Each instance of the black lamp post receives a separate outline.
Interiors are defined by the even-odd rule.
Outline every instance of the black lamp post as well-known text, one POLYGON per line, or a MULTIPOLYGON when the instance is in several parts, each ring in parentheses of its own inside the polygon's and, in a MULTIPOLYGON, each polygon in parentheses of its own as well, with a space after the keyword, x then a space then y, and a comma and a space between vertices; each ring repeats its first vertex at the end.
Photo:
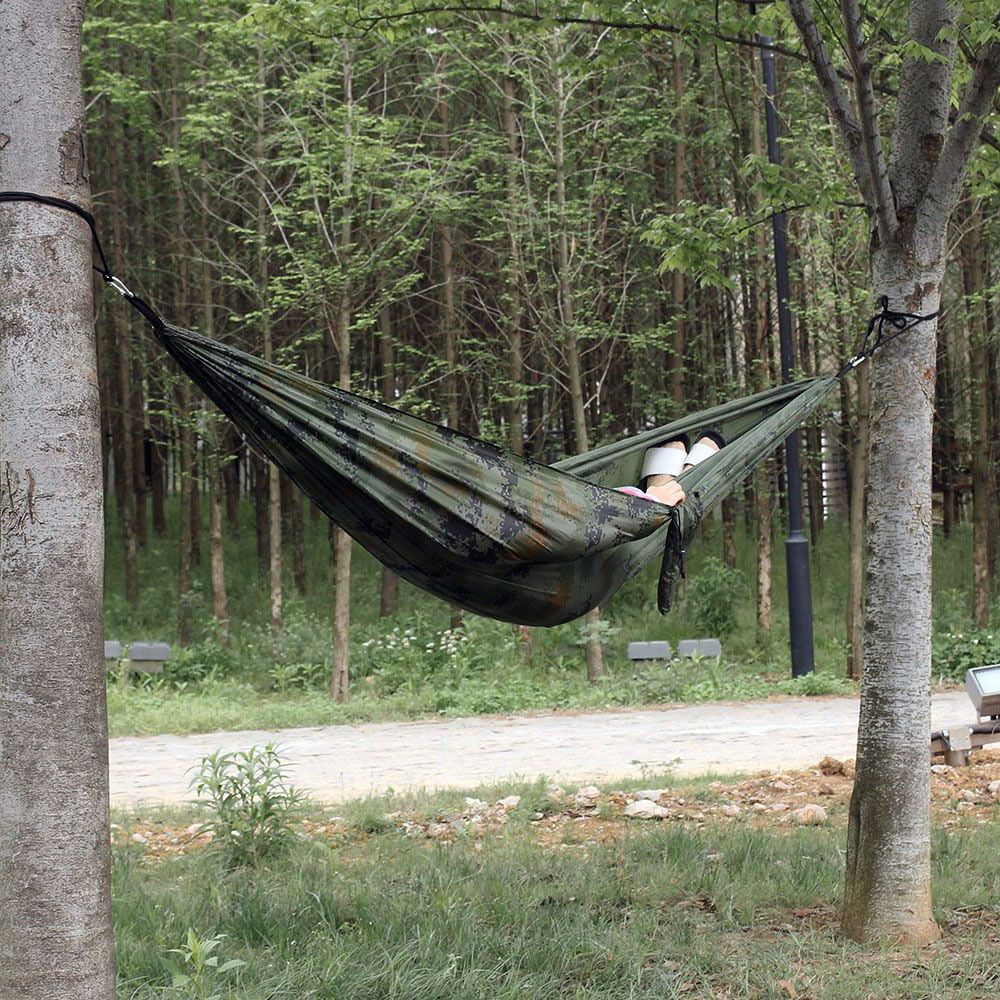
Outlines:
MULTIPOLYGON (((789 530, 785 545, 787 577, 790 642, 793 677, 803 676, 814 670, 814 657, 811 589, 808 554, 808 543, 803 530, 803 513, 799 432, 794 430, 785 441, 786 480, 789 530)), ((787 218, 781 210, 772 217, 782 381, 790 382, 795 363, 790 306, 787 242, 787 218)), ((775 105, 776 81, 773 38, 757 34, 760 47, 765 98, 767 147, 769 163, 780 166, 781 156, 778 141, 778 119, 775 105)), ((755 3, 750 2, 751 13, 755 12, 755 3)))

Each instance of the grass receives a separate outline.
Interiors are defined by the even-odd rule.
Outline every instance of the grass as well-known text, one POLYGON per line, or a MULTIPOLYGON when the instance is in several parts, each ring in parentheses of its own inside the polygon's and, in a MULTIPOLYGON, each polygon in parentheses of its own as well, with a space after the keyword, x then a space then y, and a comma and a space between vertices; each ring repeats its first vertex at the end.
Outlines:
MULTIPOLYGON (((534 630, 534 651, 529 660, 510 626, 467 615, 461 633, 449 633, 450 607, 403 583, 399 613, 385 620, 377 617, 379 566, 359 548, 355 549, 351 635, 352 703, 333 705, 326 694, 330 665, 330 590, 325 522, 307 518, 309 592, 299 596, 287 579, 285 627, 279 635, 269 630, 266 585, 258 569, 250 508, 245 508, 239 533, 226 536, 226 551, 233 636, 227 649, 218 643, 210 612, 207 558, 201 560, 192 605, 199 636, 189 648, 178 651, 165 676, 109 687, 111 733, 116 736, 245 728, 269 729, 332 723, 554 709, 591 709, 685 701, 758 699, 774 694, 839 694, 854 690, 843 675, 845 659, 843 613, 846 596, 846 529, 830 524, 812 554, 817 674, 793 684, 789 677, 783 562, 779 542, 775 560, 773 628, 763 633, 756 629, 752 581, 753 539, 738 532, 738 576, 725 579, 712 556, 719 549, 718 526, 711 523, 691 555, 689 593, 674 612, 663 618, 655 610, 656 566, 626 586, 604 610, 607 677, 596 687, 585 682, 580 625, 534 630), (709 605, 730 619, 723 661, 635 667, 624 655, 631 639, 681 640, 716 632, 709 605), (690 596, 707 580, 697 601, 690 596)), ((136 606, 123 600, 120 541, 114 521, 110 522, 106 600, 106 636, 119 639, 176 641, 176 510, 172 508, 169 535, 152 539, 141 557, 142 594, 136 606)), ((962 530, 937 546, 935 569, 936 614, 943 630, 968 627, 969 537, 962 530)))
MULTIPOLYGON (((182 997, 317 1000, 523 998, 819 997, 828 998, 980 998, 996 992, 1000 825, 937 831, 934 852, 936 917, 946 931, 943 942, 921 951, 861 948, 838 937, 836 923, 843 873, 843 825, 764 830, 747 819, 699 827, 670 823, 622 824, 614 840, 582 840, 571 820, 561 842, 541 845, 531 818, 544 794, 541 784, 517 789, 525 797, 500 831, 447 843, 409 838, 385 820, 386 799, 347 806, 344 837, 300 839, 288 855, 257 870, 227 870, 210 849, 152 862, 128 839, 115 850, 113 882, 121 998, 148 1000, 182 997), (190 942, 213 943, 220 960, 246 963, 222 974, 208 966, 199 986, 171 987, 173 974, 190 968, 190 942)), ((399 797, 388 805, 431 813, 459 807, 461 792, 399 797)), ((684 784, 693 798, 707 791, 703 779, 684 784)), ((487 800, 501 789, 474 792, 487 800)))

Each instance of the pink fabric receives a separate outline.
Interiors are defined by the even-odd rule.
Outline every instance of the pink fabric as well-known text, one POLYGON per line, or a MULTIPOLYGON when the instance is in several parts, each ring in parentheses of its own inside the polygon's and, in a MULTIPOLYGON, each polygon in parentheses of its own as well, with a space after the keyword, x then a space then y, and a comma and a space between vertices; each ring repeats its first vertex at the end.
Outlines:
POLYGON ((657 498, 638 488, 633 486, 616 487, 616 491, 652 502, 661 502, 657 498))

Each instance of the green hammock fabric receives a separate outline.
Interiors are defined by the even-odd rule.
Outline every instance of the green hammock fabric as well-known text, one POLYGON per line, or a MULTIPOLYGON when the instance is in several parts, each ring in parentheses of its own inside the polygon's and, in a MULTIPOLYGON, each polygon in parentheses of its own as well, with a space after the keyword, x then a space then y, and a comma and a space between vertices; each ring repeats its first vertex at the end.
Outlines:
POLYGON ((653 559, 662 557, 658 605, 666 613, 683 570, 684 552, 701 518, 822 403, 839 378, 831 377, 802 381, 736 400, 549 466, 523 459, 492 445, 332 386, 325 385, 198 334, 160 323, 153 331, 183 370, 259 449, 287 473, 313 502, 386 566, 416 586, 475 613, 520 624, 550 626, 570 621, 603 603, 653 559), (682 432, 694 433, 703 428, 718 428, 728 441, 724 450, 679 478, 688 496, 679 509, 614 492, 611 487, 637 482, 645 449, 682 432))

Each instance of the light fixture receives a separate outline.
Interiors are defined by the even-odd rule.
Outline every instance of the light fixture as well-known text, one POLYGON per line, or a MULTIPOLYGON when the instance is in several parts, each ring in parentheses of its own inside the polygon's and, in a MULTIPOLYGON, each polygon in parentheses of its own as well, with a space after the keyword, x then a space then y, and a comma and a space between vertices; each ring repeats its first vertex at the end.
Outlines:
POLYGON ((979 719, 1000 717, 1000 663, 972 668, 967 671, 966 678, 966 689, 979 719))

